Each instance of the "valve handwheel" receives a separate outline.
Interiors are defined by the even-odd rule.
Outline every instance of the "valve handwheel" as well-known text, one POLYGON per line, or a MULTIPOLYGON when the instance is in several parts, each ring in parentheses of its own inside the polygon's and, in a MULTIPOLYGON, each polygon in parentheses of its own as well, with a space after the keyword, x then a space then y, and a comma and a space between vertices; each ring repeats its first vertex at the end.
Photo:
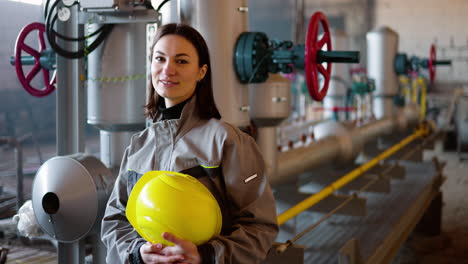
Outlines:
POLYGON ((329 61, 325 68, 318 58, 318 54, 324 47, 326 45, 326 50, 331 51, 332 49, 329 25, 325 15, 320 12, 316 12, 310 19, 306 38, 305 53, 305 74, 309 92, 312 98, 317 101, 322 101, 327 92, 331 76, 332 65, 329 61), (319 25, 322 25, 323 30, 323 34, 320 40, 318 40, 319 36, 319 25), (324 79, 322 87, 320 87, 319 79, 318 76, 320 72, 324 79))
POLYGON ((51 79, 49 70, 41 66, 40 60, 41 54, 46 48, 44 36, 45 32, 45 25, 40 23, 31 23, 22 29, 16 41, 15 48, 15 67, 18 78, 20 82, 27 92, 34 96, 39 97, 47 96, 49 94, 54 91, 56 78, 54 73, 51 79), (23 66, 21 59, 22 51, 28 53, 34 57, 35 62, 31 70, 26 74, 24 73, 23 66), (25 40, 29 33, 33 32, 34 30, 38 30, 39 44, 39 49, 37 50, 26 44, 25 40), (30 84, 34 77, 42 70, 45 87, 41 89, 37 89, 30 84))
POLYGON ((436 57, 436 50, 434 44, 432 44, 430 50, 430 55, 428 63, 428 67, 430 79, 430 82, 433 83, 435 79, 435 75, 436 71, 435 67, 436 57))

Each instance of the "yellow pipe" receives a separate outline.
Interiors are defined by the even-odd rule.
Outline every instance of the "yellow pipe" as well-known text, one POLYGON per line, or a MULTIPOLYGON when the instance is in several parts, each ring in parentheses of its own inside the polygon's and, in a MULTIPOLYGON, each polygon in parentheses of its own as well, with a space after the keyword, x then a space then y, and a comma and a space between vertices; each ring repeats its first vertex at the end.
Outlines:
POLYGON ((418 97, 418 83, 417 79, 413 79, 415 80, 412 80, 412 93, 411 102, 416 104, 418 100, 417 101, 418 97))
POLYGON ((410 143, 414 140, 428 134, 428 130, 427 126, 422 126, 411 135, 407 137, 400 142, 380 154, 376 157, 345 175, 341 178, 326 187, 319 192, 313 195, 292 207, 279 215, 277 220, 279 225, 283 224, 287 221, 301 213, 330 195, 336 190, 340 188, 353 180, 361 175, 365 172, 379 163, 380 161, 385 159, 392 155, 410 143))
POLYGON ((406 103, 410 102, 411 98, 411 90, 409 86, 409 78, 404 75, 401 75, 399 79, 402 86, 402 92, 406 103))
POLYGON ((427 89, 426 84, 424 78, 420 77, 419 76, 417 80, 421 89, 420 102, 421 120, 424 120, 426 116, 426 99, 427 89))

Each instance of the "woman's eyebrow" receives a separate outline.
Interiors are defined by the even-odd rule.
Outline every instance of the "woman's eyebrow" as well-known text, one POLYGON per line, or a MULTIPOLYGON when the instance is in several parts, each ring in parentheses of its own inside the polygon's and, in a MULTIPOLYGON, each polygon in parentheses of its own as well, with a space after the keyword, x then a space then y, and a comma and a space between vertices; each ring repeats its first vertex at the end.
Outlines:
MULTIPOLYGON (((174 56, 176 57, 185 56, 190 57, 188 54, 184 53, 179 53, 174 56)), ((160 51, 155 51, 155 53, 157 53, 161 55, 165 55, 164 56, 166 55, 164 52, 160 51)))

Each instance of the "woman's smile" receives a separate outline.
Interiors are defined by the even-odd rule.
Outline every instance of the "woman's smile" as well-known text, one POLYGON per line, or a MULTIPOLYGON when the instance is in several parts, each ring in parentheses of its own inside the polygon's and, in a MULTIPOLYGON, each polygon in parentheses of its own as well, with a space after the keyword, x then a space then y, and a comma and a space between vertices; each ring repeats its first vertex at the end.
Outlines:
POLYGON ((160 83, 164 86, 168 88, 174 87, 178 85, 179 83, 179 82, 171 80, 159 80, 160 83))

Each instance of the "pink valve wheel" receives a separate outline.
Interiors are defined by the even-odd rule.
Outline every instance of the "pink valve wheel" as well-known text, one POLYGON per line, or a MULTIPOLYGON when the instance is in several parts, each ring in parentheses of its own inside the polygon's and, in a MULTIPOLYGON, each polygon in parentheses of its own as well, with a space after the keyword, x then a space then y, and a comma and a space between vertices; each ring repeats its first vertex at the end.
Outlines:
POLYGON ((41 54, 46 48, 44 36, 45 30, 45 25, 40 23, 35 22, 24 27, 20 32, 15 45, 15 67, 18 78, 25 90, 32 95, 38 97, 47 96, 55 90, 55 86, 56 79, 55 74, 50 78, 49 70, 41 66, 40 61, 41 54), (22 50, 34 57, 35 63, 30 71, 25 75, 21 58, 22 50), (26 36, 34 30, 38 30, 39 44, 39 50, 34 49, 25 43, 26 36), (34 78, 42 69, 42 71, 45 87, 40 89, 31 86, 31 82, 34 78))
POLYGON ((312 98, 317 101, 322 101, 326 95, 331 76, 331 72, 332 66, 330 62, 325 68, 318 59, 318 54, 326 44, 326 51, 331 51, 332 49, 329 25, 325 15, 320 12, 316 12, 310 19, 306 38, 305 53, 305 73, 309 92, 312 98), (319 80, 318 76, 320 72, 324 79, 322 88, 320 86, 319 80), (318 40, 319 36, 319 26, 321 23, 323 30, 323 34, 320 40, 318 40))
POLYGON ((433 83, 435 79, 436 69, 435 70, 436 55, 436 51, 435 46, 433 43, 430 48, 430 54, 428 64, 428 68, 429 72, 430 82, 433 83))

